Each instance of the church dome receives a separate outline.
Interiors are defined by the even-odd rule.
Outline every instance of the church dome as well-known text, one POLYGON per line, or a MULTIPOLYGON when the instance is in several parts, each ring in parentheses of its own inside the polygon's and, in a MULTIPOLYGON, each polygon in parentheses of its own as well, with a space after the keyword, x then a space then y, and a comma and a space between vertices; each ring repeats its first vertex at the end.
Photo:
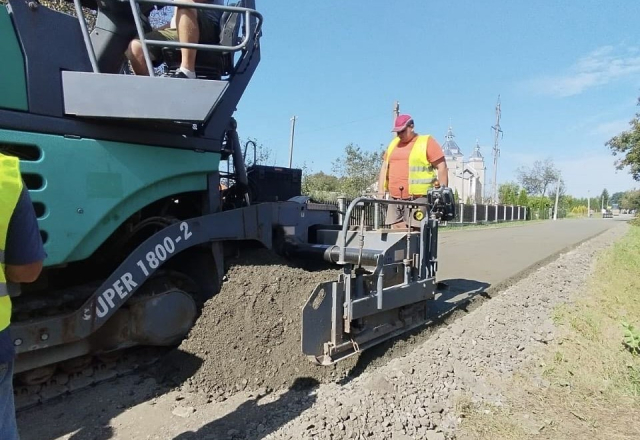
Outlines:
POLYGON ((443 145, 442 144, 443 151, 446 157, 451 157, 456 158, 464 156, 454 139, 455 135, 453 134, 452 127, 449 127, 447 134, 445 136, 445 141, 443 145))

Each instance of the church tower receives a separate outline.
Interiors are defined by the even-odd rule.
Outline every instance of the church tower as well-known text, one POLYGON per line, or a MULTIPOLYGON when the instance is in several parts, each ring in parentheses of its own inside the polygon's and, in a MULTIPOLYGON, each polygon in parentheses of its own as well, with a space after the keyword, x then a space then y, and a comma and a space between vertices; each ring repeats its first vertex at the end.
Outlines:
POLYGON ((453 133, 451 125, 445 137, 445 141, 442 146, 448 168, 448 173, 449 187, 456 189, 456 168, 460 168, 464 165, 462 163, 464 155, 455 141, 455 136, 453 133))
POLYGON ((480 147, 477 139, 475 148, 473 152, 469 158, 469 166, 475 170, 477 177, 475 181, 475 189, 473 193, 475 197, 475 203, 483 203, 485 196, 485 175, 486 167, 484 163, 484 159, 480 151, 480 147))

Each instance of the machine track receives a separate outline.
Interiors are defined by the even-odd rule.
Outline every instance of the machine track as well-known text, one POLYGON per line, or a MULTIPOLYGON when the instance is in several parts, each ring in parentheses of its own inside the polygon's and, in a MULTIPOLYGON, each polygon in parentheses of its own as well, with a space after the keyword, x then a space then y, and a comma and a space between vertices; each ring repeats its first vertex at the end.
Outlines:
MULTIPOLYGON (((123 377, 143 370, 154 364, 178 344, 164 346, 139 345, 120 349, 112 352, 96 354, 88 354, 14 374, 14 390, 16 411, 21 411, 62 396, 71 394, 76 392, 119 377, 123 377)), ((174 289, 180 286, 193 292, 196 288, 192 280, 183 274, 173 272, 169 275, 162 272, 157 276, 152 278, 142 290, 136 293, 134 298, 149 297, 158 297, 162 292, 174 289)), ((82 298, 94 290, 89 285, 78 288, 77 292, 82 298)))
POLYGON ((117 353, 99 357, 82 357, 88 362, 80 362, 80 357, 76 362, 75 366, 68 361, 45 367, 52 370, 37 369, 17 374, 14 380, 14 391, 16 411, 22 411, 43 404, 60 397, 72 394, 107 381, 137 373, 153 365, 169 351, 172 347, 134 347, 117 353), (42 383, 37 383, 39 374, 47 374, 51 377, 42 383))

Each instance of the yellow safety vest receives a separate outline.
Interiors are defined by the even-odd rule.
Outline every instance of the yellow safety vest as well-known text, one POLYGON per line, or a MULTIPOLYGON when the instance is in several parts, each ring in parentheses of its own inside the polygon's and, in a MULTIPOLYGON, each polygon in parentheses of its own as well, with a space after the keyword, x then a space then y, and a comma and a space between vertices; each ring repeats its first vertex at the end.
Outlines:
MULTIPOLYGON (((415 141, 411 150, 408 163, 409 171, 408 175, 409 185, 408 191, 410 195, 416 195, 421 196, 426 194, 437 178, 436 171, 427 159, 427 147, 430 135, 419 135, 415 141)), ((399 137, 395 137, 390 143, 387 149, 385 157, 385 170, 384 189, 388 192, 388 168, 389 160, 393 151, 400 141, 399 137)))
POLYGON ((1 154, 0 154, 0 331, 5 329, 10 325, 12 306, 8 291, 5 273, 5 251, 7 235, 9 223, 18 201, 22 190, 22 181, 19 166, 19 159, 1 154))

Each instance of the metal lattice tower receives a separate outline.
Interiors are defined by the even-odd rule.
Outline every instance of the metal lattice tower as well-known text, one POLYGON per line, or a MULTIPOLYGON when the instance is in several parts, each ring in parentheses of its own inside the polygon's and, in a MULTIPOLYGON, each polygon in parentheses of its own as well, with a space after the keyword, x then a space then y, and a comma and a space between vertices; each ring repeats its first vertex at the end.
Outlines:
POLYGON ((493 182, 493 189, 492 193, 494 199, 494 203, 498 203, 498 196, 497 173, 498 158, 500 154, 499 141, 500 137, 503 133, 500 126, 501 110, 500 96, 499 94, 496 109, 496 124, 490 128, 494 130, 493 165, 494 169, 493 182))

